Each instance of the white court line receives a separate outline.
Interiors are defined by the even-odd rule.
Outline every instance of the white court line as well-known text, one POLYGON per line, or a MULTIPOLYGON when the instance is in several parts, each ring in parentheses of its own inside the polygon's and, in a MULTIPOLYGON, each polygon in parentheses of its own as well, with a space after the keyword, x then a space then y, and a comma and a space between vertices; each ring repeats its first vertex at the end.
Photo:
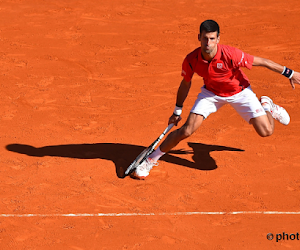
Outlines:
POLYGON ((300 211, 298 212, 294 212, 266 211, 234 211, 232 212, 187 212, 153 213, 84 213, 56 214, 0 214, 0 217, 117 217, 140 216, 180 216, 201 215, 229 215, 252 214, 275 215, 300 215, 300 211))

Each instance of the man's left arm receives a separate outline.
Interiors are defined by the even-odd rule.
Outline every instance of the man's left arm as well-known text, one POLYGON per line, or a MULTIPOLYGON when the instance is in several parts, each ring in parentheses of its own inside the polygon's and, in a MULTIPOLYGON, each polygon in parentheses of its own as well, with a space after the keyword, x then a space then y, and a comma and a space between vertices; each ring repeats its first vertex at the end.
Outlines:
POLYGON ((295 89, 295 84, 300 84, 300 73, 299 73, 288 68, 272 61, 268 59, 263 58, 254 56, 253 64, 251 65, 256 66, 260 66, 265 67, 273 71, 281 74, 289 78, 292 88, 295 89))

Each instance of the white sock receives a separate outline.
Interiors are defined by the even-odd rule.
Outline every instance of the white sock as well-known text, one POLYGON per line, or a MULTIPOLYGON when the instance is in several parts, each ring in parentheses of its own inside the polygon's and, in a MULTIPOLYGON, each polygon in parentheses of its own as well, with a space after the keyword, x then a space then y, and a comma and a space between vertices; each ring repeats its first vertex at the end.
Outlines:
POLYGON ((150 154, 148 158, 149 158, 156 162, 166 153, 164 151, 163 153, 160 149, 160 147, 158 147, 154 152, 150 154))

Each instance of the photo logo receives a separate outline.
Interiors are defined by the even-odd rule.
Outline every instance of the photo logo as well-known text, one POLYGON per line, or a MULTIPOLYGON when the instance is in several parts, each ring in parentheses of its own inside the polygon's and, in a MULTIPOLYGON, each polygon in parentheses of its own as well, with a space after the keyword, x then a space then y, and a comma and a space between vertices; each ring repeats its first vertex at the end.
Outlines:
POLYGON ((299 241, 299 234, 298 232, 294 234, 292 233, 293 234, 288 234, 284 232, 283 233, 279 233, 275 235, 276 234, 270 233, 267 234, 267 239, 270 241, 274 239, 275 236, 276 242, 288 240, 294 241, 295 240, 299 241))

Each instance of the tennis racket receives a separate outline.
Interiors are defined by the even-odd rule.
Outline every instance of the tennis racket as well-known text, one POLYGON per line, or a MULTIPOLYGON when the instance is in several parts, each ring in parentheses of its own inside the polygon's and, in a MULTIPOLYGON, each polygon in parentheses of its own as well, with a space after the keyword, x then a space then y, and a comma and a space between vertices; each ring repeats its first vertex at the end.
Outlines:
POLYGON ((152 153, 157 145, 166 134, 171 130, 174 125, 175 124, 169 124, 168 126, 158 138, 147 148, 142 151, 137 157, 129 166, 125 172, 125 176, 128 175, 136 169, 142 162, 146 160, 148 156, 152 153))

